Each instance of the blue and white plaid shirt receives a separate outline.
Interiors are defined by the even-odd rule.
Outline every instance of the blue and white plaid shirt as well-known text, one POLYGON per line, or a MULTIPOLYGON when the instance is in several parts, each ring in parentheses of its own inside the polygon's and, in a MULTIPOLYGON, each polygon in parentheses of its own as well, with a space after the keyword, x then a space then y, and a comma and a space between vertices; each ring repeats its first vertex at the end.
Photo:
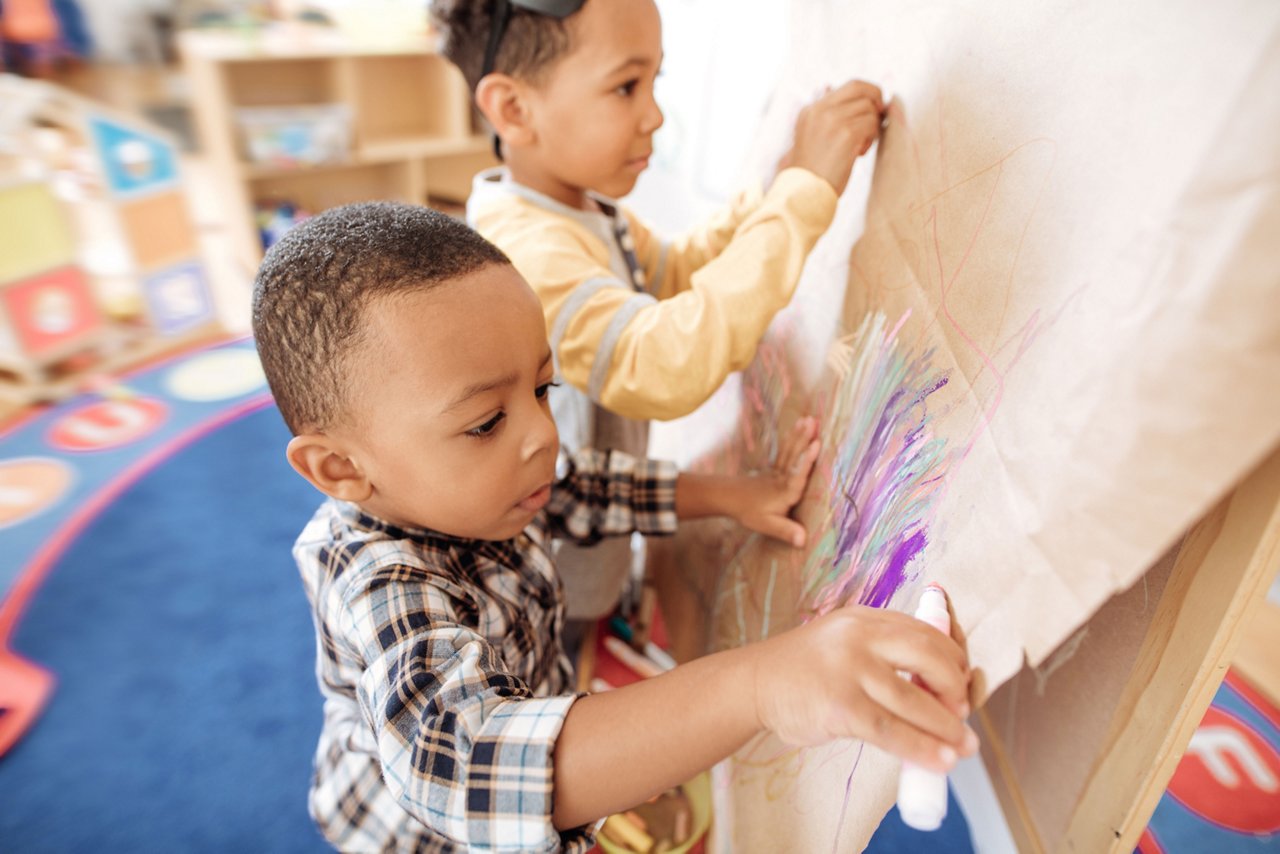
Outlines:
POLYGON ((564 595, 549 553, 551 535, 589 544, 611 535, 672 533, 675 528, 675 467, 670 463, 586 450, 574 455, 568 474, 553 486, 550 503, 517 538, 498 542, 462 539, 427 530, 395 527, 346 502, 325 501, 296 541, 293 552, 312 604, 318 645, 317 676, 324 699, 324 724, 316 754, 309 810, 328 840, 343 851, 397 852, 510 851, 585 851, 594 844, 594 826, 558 833, 552 824, 554 743, 574 699, 571 663, 560 648, 564 595))

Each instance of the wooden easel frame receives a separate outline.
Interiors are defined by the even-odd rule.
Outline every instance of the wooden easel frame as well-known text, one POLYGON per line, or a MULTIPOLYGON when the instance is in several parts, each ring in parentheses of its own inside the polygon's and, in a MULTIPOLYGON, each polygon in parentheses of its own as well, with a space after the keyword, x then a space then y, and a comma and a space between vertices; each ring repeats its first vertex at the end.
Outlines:
POLYGON ((1163 794, 1186 747, 1222 681, 1255 607, 1263 600, 1280 561, 1280 449, 1276 449, 1193 527, 1184 540, 1150 621, 1099 751, 1072 807, 1065 832, 1049 839, 1040 829, 1038 804, 1023 791, 1006 745, 984 709, 978 712, 984 742, 983 755, 1016 844, 1025 852, 1132 852, 1163 794))

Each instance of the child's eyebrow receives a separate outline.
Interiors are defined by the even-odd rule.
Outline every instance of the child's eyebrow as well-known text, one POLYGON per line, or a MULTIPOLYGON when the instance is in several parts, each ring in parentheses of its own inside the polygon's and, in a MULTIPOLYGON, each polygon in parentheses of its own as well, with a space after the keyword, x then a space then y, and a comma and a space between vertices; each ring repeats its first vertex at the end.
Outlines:
POLYGON ((472 398, 480 394, 497 389, 512 386, 518 379, 518 374, 513 372, 495 379, 471 384, 456 398, 442 410, 440 414, 446 414, 458 408, 472 398))
MULTIPOLYGON (((472 398, 482 393, 514 385, 519 379, 518 373, 512 372, 492 380, 474 383, 466 387, 463 392, 442 410, 440 414, 446 414, 458 408, 472 398)), ((539 373, 552 359, 552 353, 548 348, 539 366, 539 373)))
MULTIPOLYGON (((646 68, 652 64, 648 58, 641 56, 630 58, 620 63, 608 72, 608 76, 618 75, 630 70, 634 67, 639 68, 646 68)), ((661 65, 661 56, 658 64, 661 65)))

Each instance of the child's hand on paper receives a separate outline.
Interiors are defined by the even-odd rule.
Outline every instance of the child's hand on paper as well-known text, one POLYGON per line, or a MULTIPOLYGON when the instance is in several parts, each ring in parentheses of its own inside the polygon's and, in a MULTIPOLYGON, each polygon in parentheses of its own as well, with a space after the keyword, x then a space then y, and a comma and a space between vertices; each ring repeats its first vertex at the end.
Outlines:
POLYGON ((965 652, 953 639, 907 614, 850 604, 803 625, 745 649, 754 652, 755 704, 760 725, 788 744, 808 746, 845 738, 863 739, 902 758, 936 771, 950 771, 958 757, 975 754, 979 740, 963 720, 969 714, 968 693, 970 673, 965 652), (915 674, 921 684, 902 678, 900 672, 915 674))
POLYGON ((807 538, 805 527, 789 515, 803 495, 819 451, 818 428, 817 420, 811 417, 799 418, 781 442, 772 469, 765 474, 744 478, 737 495, 737 509, 732 515, 745 527, 796 547, 803 547, 807 538))
POLYGON ((885 109, 881 88, 863 81, 854 80, 828 92, 802 109, 796 121, 793 146, 779 163, 779 170, 791 166, 805 168, 828 181, 838 195, 843 193, 855 160, 866 152, 878 138, 885 109))

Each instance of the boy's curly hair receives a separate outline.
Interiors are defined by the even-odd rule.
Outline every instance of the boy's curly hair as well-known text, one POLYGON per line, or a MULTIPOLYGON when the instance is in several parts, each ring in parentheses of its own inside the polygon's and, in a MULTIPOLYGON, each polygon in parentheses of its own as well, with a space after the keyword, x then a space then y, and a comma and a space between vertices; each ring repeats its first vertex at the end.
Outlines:
POLYGON ((252 327, 264 372, 283 418, 294 435, 326 429, 346 419, 349 385, 346 369, 351 352, 369 343, 362 320, 363 307, 371 300, 390 295, 428 290, 493 264, 511 264, 505 253, 460 221, 430 208, 398 203, 370 202, 332 208, 296 226, 268 250, 255 279, 252 300, 252 327))
MULTIPOLYGON (((565 21, 512 5, 510 21, 497 53, 494 71, 539 83, 548 68, 571 47, 570 31, 565 21)), ((430 7, 430 21, 441 32, 441 52, 460 69, 470 89, 474 92, 480 78, 492 20, 493 0, 432 0, 430 7)))

